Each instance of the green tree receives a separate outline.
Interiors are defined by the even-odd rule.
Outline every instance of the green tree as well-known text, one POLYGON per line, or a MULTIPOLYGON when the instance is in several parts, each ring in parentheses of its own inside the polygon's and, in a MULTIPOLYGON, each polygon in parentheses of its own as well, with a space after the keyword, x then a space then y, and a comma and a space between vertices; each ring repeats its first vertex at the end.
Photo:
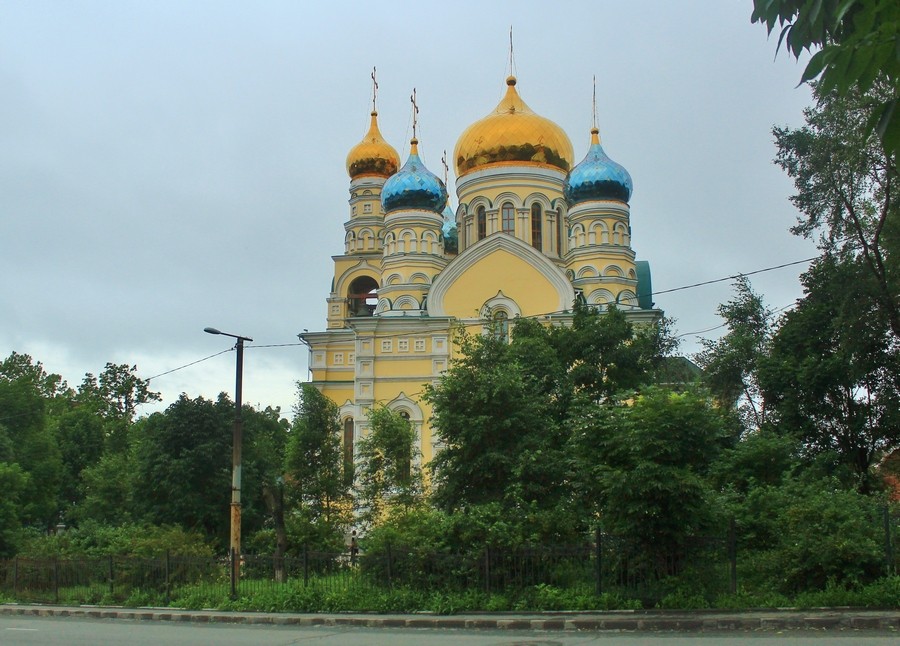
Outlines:
POLYGON ((798 222, 792 231, 805 237, 817 236, 821 251, 848 259, 858 259, 871 275, 876 289, 867 294, 883 311, 895 339, 900 339, 900 266, 897 261, 900 250, 900 202, 897 195, 898 177, 896 158, 886 155, 876 140, 865 128, 866 106, 888 91, 877 84, 865 94, 853 89, 844 95, 826 91, 821 86, 813 86, 818 105, 805 111, 806 126, 798 129, 777 128, 773 130, 778 150, 776 161, 794 181, 797 192, 791 199, 800 212, 798 222))
POLYGON ((285 454, 285 484, 289 497, 295 506, 290 524, 295 541, 341 545, 343 529, 349 522, 350 507, 349 488, 344 473, 344 464, 340 436, 341 430, 338 407, 311 384, 298 383, 298 397, 285 454))
POLYGON ((124 451, 127 446, 127 431, 134 419, 138 406, 155 401, 161 401, 160 393, 149 390, 149 380, 141 379, 137 374, 137 365, 107 363, 103 371, 96 377, 90 373, 86 374, 75 398, 77 403, 91 411, 104 421, 106 441, 112 451, 124 451))
MULTIPOLYGON (((244 535, 250 535, 255 530, 270 527, 275 539, 274 545, 265 547, 279 560, 288 548, 285 518, 284 473, 285 451, 288 437, 289 423, 281 417, 280 408, 269 407, 259 412, 246 405, 242 412, 244 437, 243 461, 245 465, 243 472, 244 487, 243 495, 248 504, 248 512, 245 516, 247 530, 244 535)), ((283 571, 277 575, 283 578, 283 571)))
MULTIPOLYGON (((539 395, 541 374, 530 376, 511 357, 512 352, 505 340, 492 335, 472 336, 461 333, 458 337, 459 352, 437 386, 426 386, 425 399, 431 403, 434 417, 432 426, 441 443, 441 448, 430 464, 433 474, 434 500, 438 507, 449 512, 468 506, 506 500, 509 488, 515 486, 526 461, 535 460, 554 469, 559 466, 546 456, 531 455, 542 439, 556 436, 557 426, 548 412, 548 399, 539 395)), ((542 478, 540 486, 548 501, 553 494, 553 484, 542 478)))
POLYGON ((758 376, 759 362, 767 355, 773 328, 772 312, 765 306, 761 297, 754 292, 747 277, 740 276, 735 283, 735 296, 728 302, 718 307, 719 316, 725 320, 727 333, 717 340, 702 340, 703 350, 694 357, 703 372, 703 383, 723 406, 736 408, 746 430, 759 430, 766 422, 766 406, 759 387, 758 376))
POLYGON ((872 488, 872 466, 880 455, 900 447, 900 357, 886 317, 871 293, 877 289, 861 262, 825 256, 814 264, 802 279, 806 294, 794 310, 785 315, 773 340, 770 355, 761 367, 760 380, 764 396, 776 415, 779 429, 798 438, 808 457, 833 455, 838 464, 849 468, 860 491, 869 492, 872 488))
POLYGON ((72 522, 74 508, 81 502, 83 496, 81 484, 84 471, 98 462, 104 454, 105 425, 103 419, 92 410, 84 406, 76 406, 54 418, 52 423, 53 431, 60 452, 62 473, 60 494, 62 507, 66 516, 66 522, 72 522))
POLYGON ((17 464, 11 464, 0 461, 0 490, 3 494, 0 498, 0 558, 10 558, 16 554, 20 545, 22 528, 20 515, 21 495, 26 490, 28 477, 17 464))
POLYGON ((573 421, 588 407, 607 400, 620 390, 638 388, 657 380, 664 353, 673 347, 666 325, 633 327, 617 309, 602 313, 585 305, 575 304, 571 326, 547 326, 529 319, 515 321, 510 342, 501 334, 472 336, 461 333, 457 339, 459 351, 438 385, 427 387, 425 398, 433 405, 433 428, 442 446, 430 465, 433 473, 433 499, 439 508, 450 513, 483 505, 486 516, 492 516, 488 509, 505 509, 506 520, 521 526, 513 532, 537 540, 574 536, 588 520, 574 504, 569 443, 573 421))
MULTIPOLYGON (((140 484, 134 482, 133 466, 135 459, 130 452, 108 452, 103 454, 98 461, 82 470, 79 485, 80 502, 72 510, 72 519, 78 523, 91 522, 116 526, 135 520, 139 514, 135 512, 135 492, 140 497, 140 484)), ((138 420, 136 432, 140 433, 145 421, 138 420)))
POLYGON ((407 512, 421 504, 423 497, 423 483, 421 469, 418 464, 421 457, 415 445, 416 433, 410 421, 391 409, 381 406, 368 411, 369 433, 359 443, 359 466, 356 472, 357 503, 361 511, 360 517, 365 527, 376 525, 385 518, 389 510, 396 509, 407 512))
POLYGON ((59 375, 47 374, 40 362, 34 362, 30 356, 14 352, 0 363, 0 425, 5 426, 6 445, 11 447, 12 457, 9 462, 16 463, 28 477, 21 498, 20 519, 23 524, 46 528, 54 526, 58 519, 58 495, 62 474, 60 453, 50 427, 51 413, 67 408, 71 392, 59 375))
POLYGON ((816 50, 804 70, 801 83, 819 78, 823 92, 845 96, 854 90, 866 94, 879 80, 891 90, 871 104, 866 117, 868 132, 876 131, 889 154, 895 155, 900 148, 900 112, 897 108, 900 83, 900 58, 897 54, 897 44, 900 40, 900 7, 895 0, 754 0, 753 22, 764 23, 770 33, 780 27, 779 48, 783 42, 793 56, 798 57, 802 52, 816 50))
POLYGON ((215 402, 199 397, 192 400, 183 394, 162 413, 156 413, 140 421, 134 429, 136 441, 133 466, 134 478, 133 501, 139 517, 155 524, 176 524, 186 529, 197 530, 222 547, 228 544, 229 524, 229 506, 231 495, 231 449, 233 404, 223 395, 215 402))
POLYGON ((571 451, 578 491, 607 531, 622 537, 654 561, 666 561, 688 550, 687 537, 707 534, 716 529, 716 498, 708 477, 711 467, 723 448, 734 442, 734 425, 727 412, 719 407, 704 393, 690 390, 680 393, 652 386, 634 397, 622 397, 584 410, 574 436, 571 451))

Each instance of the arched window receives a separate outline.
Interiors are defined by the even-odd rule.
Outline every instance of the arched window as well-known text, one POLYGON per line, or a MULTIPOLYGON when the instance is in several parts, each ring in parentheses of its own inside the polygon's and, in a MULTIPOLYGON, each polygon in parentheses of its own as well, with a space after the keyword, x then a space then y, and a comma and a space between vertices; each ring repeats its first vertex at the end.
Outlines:
POLYGON ((361 317, 372 316, 377 305, 377 295, 378 283, 372 278, 368 276, 362 276, 355 279, 351 284, 349 288, 348 298, 349 304, 349 316, 354 317, 361 317))
POLYGON ((540 203, 533 203, 531 209, 531 245, 536 249, 540 251, 542 250, 542 209, 540 203))
POLYGON ((476 211, 477 215, 477 239, 480 240, 486 237, 486 216, 485 207, 479 206, 476 211))
POLYGON ((559 209, 557 219, 557 254, 562 258, 563 252, 564 222, 563 224, 564 217, 561 209, 559 209))
POLYGON ((515 212, 512 204, 507 202, 503 204, 501 212, 502 214, 502 232, 513 235, 515 232, 515 212))
MULTIPOLYGON (((411 475, 411 455, 405 455, 398 466, 398 474, 399 480, 403 483, 408 483, 411 475)), ((399 416, 403 419, 412 427, 412 423, 410 419, 410 414, 404 410, 399 412, 399 416)))
POLYGON ((495 337, 504 342, 508 342, 509 338, 509 330, 508 313, 504 310, 499 310, 495 312, 493 317, 494 331, 495 337))
POLYGON ((343 435, 343 475, 345 484, 349 486, 352 484, 354 476, 354 420, 349 417, 344 420, 343 435))

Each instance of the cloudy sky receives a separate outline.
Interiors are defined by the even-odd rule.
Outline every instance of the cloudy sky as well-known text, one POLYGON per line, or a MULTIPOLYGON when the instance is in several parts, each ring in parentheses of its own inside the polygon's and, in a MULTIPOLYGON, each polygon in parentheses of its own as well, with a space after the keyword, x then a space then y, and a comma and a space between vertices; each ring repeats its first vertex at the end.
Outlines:
MULTIPOLYGON (((292 406, 296 381, 307 379, 307 354, 296 333, 325 328, 325 302, 348 211, 345 154, 366 132, 371 98, 370 70, 377 65, 381 131, 405 158, 411 131, 409 95, 417 88, 420 152, 434 173, 466 126, 492 110, 506 89, 510 24, 514 29, 514 66, 523 100, 567 130, 580 161, 590 142, 592 76, 596 75, 599 122, 606 152, 630 171, 635 187, 631 208, 634 247, 640 259, 650 260, 656 292, 809 258, 816 250, 787 231, 795 219, 790 182, 773 163, 772 124, 798 126, 810 97, 807 87, 796 88, 803 66, 776 52, 763 27, 750 24, 751 0, 516 1, 318 2, 4 0, 0 5, 0 356, 24 351, 77 386, 85 372, 98 373, 107 362, 134 364, 148 378, 230 348, 230 340, 202 333, 206 325, 255 338, 245 354, 244 400, 255 405, 292 406)), ((719 325, 715 307, 731 295, 729 282, 657 295, 655 304, 676 319, 685 354, 698 350, 696 332, 719 325)), ((213 397, 222 389, 233 396, 234 353, 229 352, 152 380, 167 406, 182 392, 213 397)), ((805 264, 753 276, 753 283, 774 309, 788 305, 801 294, 797 279, 805 264)))

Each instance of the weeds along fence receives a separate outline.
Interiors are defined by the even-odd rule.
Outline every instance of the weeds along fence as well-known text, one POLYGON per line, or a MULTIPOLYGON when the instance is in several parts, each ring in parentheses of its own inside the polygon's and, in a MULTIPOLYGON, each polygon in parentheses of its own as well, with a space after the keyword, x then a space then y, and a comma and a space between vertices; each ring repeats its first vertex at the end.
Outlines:
MULTIPOLYGON (((70 604, 183 605, 186 601, 213 604, 229 597, 249 597, 288 587, 305 589, 326 595, 403 588, 425 591, 477 590, 486 593, 514 594, 542 585, 589 594, 611 594, 652 605, 686 585, 710 598, 736 592, 741 574, 754 566, 753 555, 740 545, 733 522, 723 537, 689 537, 666 548, 597 531, 581 545, 544 545, 510 548, 475 546, 463 551, 436 550, 427 547, 389 544, 357 554, 303 548, 297 553, 282 557, 241 554, 239 580, 232 580, 231 558, 198 558, 165 554, 158 558, 34 559, 17 558, 0 562, 0 598, 22 602, 70 604)), ((900 519, 885 512, 883 519, 884 537, 884 574, 897 574, 900 558, 895 542, 900 519)))
POLYGON ((85 604, 168 605, 188 596, 211 600, 260 594, 281 586, 312 588, 323 593, 342 593, 370 589, 387 590, 405 588, 427 591, 478 590, 486 593, 519 591, 541 585, 579 591, 587 594, 612 593, 651 600, 661 589, 660 584, 689 571, 694 578, 700 571, 717 591, 725 592, 735 583, 727 578, 733 570, 726 541, 697 540, 680 555, 650 559, 627 546, 623 540, 597 533, 596 540, 575 546, 536 546, 507 549, 482 547, 464 552, 435 551, 389 544, 380 550, 353 555, 348 552, 328 552, 304 548, 299 554, 280 558, 247 554, 240 556, 240 580, 231 580, 231 558, 212 559, 166 555, 157 559, 112 557, 93 559, 62 559, 40 560, 17 558, 0 562, 0 597, 30 603, 85 604))
POLYGON ((170 599, 172 590, 181 585, 201 585, 219 582, 226 573, 227 561, 205 558, 172 556, 167 554, 160 558, 107 557, 94 559, 28 559, 18 558, 0 561, 0 595, 22 602, 69 604, 107 604, 125 601, 139 592, 141 596, 166 602, 170 599))

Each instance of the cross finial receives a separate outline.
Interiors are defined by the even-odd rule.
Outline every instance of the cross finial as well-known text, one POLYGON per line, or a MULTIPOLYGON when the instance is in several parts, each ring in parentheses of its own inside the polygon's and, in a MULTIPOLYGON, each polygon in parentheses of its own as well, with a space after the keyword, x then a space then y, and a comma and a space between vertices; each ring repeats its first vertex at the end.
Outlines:
POLYGON ((374 113, 376 110, 376 101, 377 97, 378 85, 376 78, 376 68, 377 67, 373 66, 373 70, 371 76, 373 83, 373 107, 372 109, 374 113))
POLYGON ((448 181, 449 167, 447 161, 447 152, 448 151, 444 150, 441 160, 444 170, 444 183, 446 187, 448 181))
POLYGON ((509 34, 509 61, 510 75, 515 75, 514 60, 513 37, 513 27, 511 24, 509 34))
POLYGON ((597 114, 596 91, 596 77, 594 74, 593 79, 593 86, 592 109, 592 127, 596 129, 597 127, 597 114))
POLYGON ((410 98, 412 104, 413 110, 413 122, 412 126, 413 132, 413 138, 416 139, 417 137, 416 133, 417 131, 417 117, 419 110, 417 105, 416 92, 415 87, 410 98))

